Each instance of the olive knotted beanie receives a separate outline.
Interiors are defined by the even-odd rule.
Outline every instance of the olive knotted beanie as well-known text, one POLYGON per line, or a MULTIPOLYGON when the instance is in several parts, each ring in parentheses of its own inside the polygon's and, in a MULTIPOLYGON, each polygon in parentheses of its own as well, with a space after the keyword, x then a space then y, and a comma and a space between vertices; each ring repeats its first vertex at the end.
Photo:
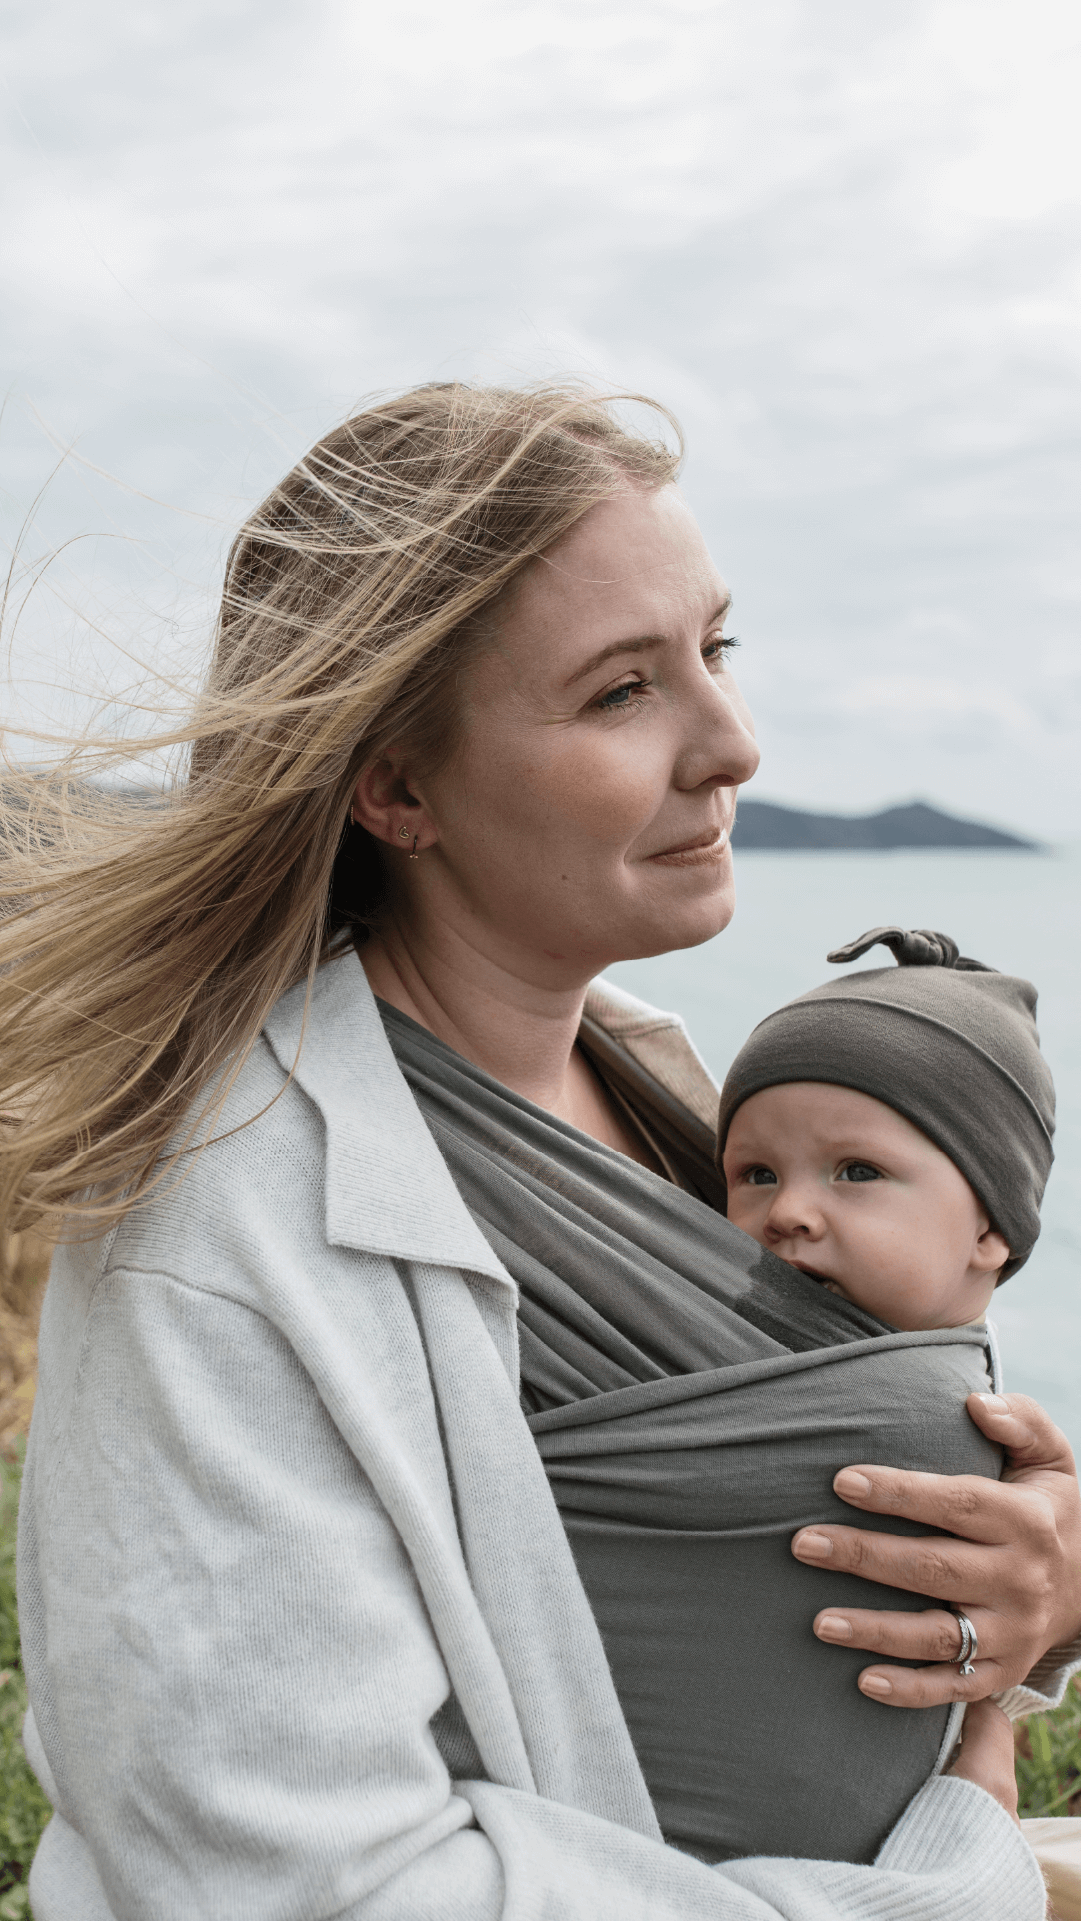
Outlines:
POLYGON ((1009 1278, 1029 1257, 1040 1230, 1039 1210, 1053 1158, 1054 1086, 1040 1048, 1035 1019, 1037 992, 1031 983, 961 956, 953 939, 936 931, 880 927, 826 956, 831 963, 851 963, 879 942, 891 949, 898 965, 835 978, 782 1006, 756 1027, 731 1066, 721 1093, 717 1156, 719 1165, 732 1118, 740 1104, 767 1087, 797 1081, 827 1082, 863 1092, 894 1108, 933 1141, 964 1175, 1012 1251, 1000 1278, 1009 1278))

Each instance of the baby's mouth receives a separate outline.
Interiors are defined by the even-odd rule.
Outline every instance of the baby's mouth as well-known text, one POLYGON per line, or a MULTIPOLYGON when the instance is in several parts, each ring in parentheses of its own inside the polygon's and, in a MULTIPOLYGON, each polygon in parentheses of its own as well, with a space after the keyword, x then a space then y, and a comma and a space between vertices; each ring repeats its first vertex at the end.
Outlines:
POLYGON ((801 1260, 793 1260, 788 1263, 836 1294, 842 1292, 840 1286, 831 1275, 820 1272, 801 1260))

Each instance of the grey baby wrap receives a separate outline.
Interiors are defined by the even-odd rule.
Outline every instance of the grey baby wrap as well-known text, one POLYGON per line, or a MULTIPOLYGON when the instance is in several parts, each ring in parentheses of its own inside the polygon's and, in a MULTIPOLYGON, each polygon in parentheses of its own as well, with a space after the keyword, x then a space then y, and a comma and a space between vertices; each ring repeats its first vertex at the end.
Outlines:
MULTIPOLYGON (((801 1566, 789 1552, 795 1529, 815 1521, 861 1522, 832 1492, 833 1473, 861 1459, 941 1472, 998 1475, 1000 1457, 966 1417, 965 1396, 989 1385, 984 1338, 976 1328, 898 1334, 760 1249, 721 1216, 707 1130, 587 1022, 581 1043, 610 1088, 633 1114, 674 1178, 667 1181, 516 1096, 400 1013, 380 1004, 393 1051, 470 1212, 520 1288, 522 1400, 610 1660, 615 1685, 666 1839, 708 1861, 761 1852, 869 1862, 908 1801, 934 1768, 949 1710, 893 1711, 863 1698, 854 1682, 868 1655, 818 1643, 810 1622, 824 1604, 919 1609, 926 1599, 801 1566)), ((925 1530, 875 1517, 870 1524, 903 1534, 925 1530)))

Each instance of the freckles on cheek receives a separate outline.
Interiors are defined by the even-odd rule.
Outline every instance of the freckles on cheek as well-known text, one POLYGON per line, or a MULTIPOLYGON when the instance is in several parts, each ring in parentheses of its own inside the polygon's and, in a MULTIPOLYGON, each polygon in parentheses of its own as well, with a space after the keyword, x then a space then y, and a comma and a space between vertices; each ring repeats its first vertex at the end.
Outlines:
POLYGON ((523 770, 537 796, 542 798, 552 814, 588 831, 591 838, 618 843, 630 840, 652 820, 663 796, 647 769, 635 768, 622 761, 613 768, 604 752, 578 750, 574 755, 561 756, 542 769, 523 770))

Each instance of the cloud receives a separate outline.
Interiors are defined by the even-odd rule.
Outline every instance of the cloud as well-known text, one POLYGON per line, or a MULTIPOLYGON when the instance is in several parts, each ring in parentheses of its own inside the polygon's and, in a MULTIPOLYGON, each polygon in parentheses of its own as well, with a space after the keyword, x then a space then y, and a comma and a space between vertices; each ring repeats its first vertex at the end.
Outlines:
MULTIPOLYGON (((41 520, 41 540, 106 526, 139 542, 98 548, 90 575, 69 569, 66 601, 167 648, 174 619, 195 644, 230 528, 280 469, 361 395, 436 375, 513 379, 568 367, 656 391, 683 415, 691 448, 686 485, 735 592, 744 672, 767 748, 760 790, 809 801, 823 791, 821 740, 830 739, 829 804, 862 807, 912 792, 1001 813, 1003 741, 1010 741, 1018 817, 1037 830, 1081 830, 1074 659, 1079 598, 1070 504, 1079 458, 1076 12, 1045 0, 945 0, 885 10, 843 0, 763 0, 757 5, 468 0, 463 4, 266 6, 78 7, 67 1, 24 12, 8 50, 7 213, 0 257, 8 298, 0 328, 10 385, 90 459, 156 499, 207 517, 193 522, 70 472, 62 475, 41 520)), ((46 447, 30 413, 16 404, 0 437, 16 520, 44 471, 46 447)), ((25 629, 40 657, 77 679, 82 645, 64 604, 25 629)))

